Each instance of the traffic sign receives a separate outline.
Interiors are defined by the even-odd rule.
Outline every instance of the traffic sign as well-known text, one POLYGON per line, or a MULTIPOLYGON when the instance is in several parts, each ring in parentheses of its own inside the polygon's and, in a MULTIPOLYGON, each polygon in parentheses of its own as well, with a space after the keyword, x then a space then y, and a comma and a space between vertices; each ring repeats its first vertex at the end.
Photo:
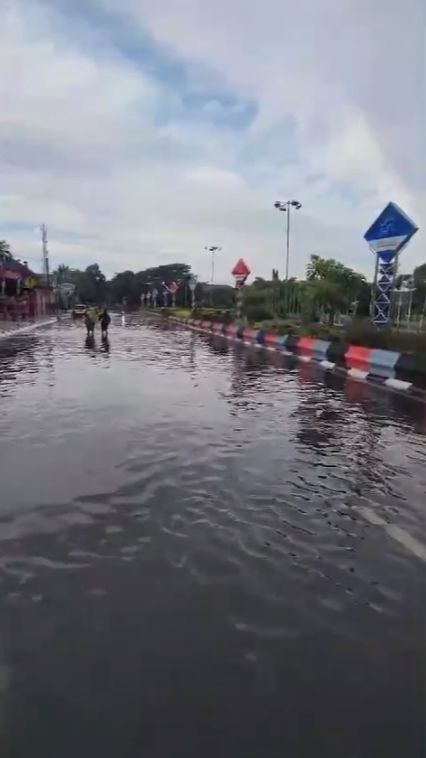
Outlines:
POLYGON ((231 272, 234 277, 241 276, 247 277, 251 272, 251 270, 247 264, 244 259, 240 258, 235 265, 231 272))
POLYGON ((249 267, 244 260, 240 258, 235 265, 231 272, 235 279, 235 285, 237 289, 240 289, 245 283, 251 271, 249 267))
POLYGON ((408 242, 418 229, 416 225, 397 204, 390 202, 384 209, 365 233, 364 237, 373 253, 379 254, 382 259, 387 258, 389 262, 408 242))
POLYGON ((370 249, 376 256, 375 276, 372 289, 372 311, 373 321, 376 326, 385 327, 390 323, 394 288, 397 272, 399 254, 418 229, 416 225, 399 206, 391 202, 383 210, 364 235, 370 249))

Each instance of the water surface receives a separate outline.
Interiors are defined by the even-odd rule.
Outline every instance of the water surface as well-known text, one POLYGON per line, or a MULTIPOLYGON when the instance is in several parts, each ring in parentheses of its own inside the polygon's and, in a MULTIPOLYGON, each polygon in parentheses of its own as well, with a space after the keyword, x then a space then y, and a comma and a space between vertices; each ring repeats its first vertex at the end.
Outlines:
POLYGON ((6 758, 215 757, 370 758, 424 755, 424 644, 426 455, 424 407, 411 399, 319 374, 311 366, 296 366, 281 356, 154 323, 132 321, 112 325, 109 345, 86 344, 82 327, 68 323, 0 343, 0 748, 6 758))

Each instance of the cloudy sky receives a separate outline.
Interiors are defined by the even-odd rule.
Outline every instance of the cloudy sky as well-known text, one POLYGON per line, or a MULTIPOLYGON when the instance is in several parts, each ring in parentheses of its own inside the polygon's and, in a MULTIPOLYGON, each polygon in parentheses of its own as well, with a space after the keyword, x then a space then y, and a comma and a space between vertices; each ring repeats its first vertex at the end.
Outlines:
POLYGON ((363 240, 364 231, 389 199, 399 203, 421 228, 403 256, 406 271, 425 261, 426 191, 426 5, 424 0, 82 0, 2 0, 0 7, 0 238, 7 238, 18 256, 39 262, 38 225, 48 225, 52 264, 84 266, 96 260, 109 275, 125 268, 141 269, 161 262, 188 261, 203 279, 210 275, 206 244, 223 247, 217 258, 217 280, 226 281, 235 258, 245 257, 257 275, 268 275, 273 267, 284 268, 284 215, 272 208, 275 199, 297 198, 304 206, 292 216, 291 275, 302 275, 310 253, 333 256, 371 275, 374 261, 363 240))

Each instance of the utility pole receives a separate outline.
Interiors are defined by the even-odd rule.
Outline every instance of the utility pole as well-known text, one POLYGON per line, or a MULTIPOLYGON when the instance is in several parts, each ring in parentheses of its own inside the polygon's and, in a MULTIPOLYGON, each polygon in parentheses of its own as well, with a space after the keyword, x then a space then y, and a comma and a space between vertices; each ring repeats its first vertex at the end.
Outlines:
POLYGON ((43 263, 43 274, 45 278, 45 282, 48 287, 50 283, 49 256, 48 254, 47 239, 47 229, 45 224, 42 224, 41 227, 42 243, 43 263))

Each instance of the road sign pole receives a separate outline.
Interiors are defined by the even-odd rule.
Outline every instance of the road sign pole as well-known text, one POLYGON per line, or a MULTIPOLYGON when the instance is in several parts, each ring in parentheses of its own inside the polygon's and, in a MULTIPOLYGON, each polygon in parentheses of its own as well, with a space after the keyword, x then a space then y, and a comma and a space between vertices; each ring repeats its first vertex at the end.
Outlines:
POLYGON ((239 322, 242 318, 243 302, 243 297, 242 288, 251 272, 250 268, 242 258, 240 258, 232 270, 231 274, 235 278, 236 296, 236 317, 239 322))
POLYGON ((375 259, 375 268, 374 277, 371 289, 370 310, 370 319, 374 322, 375 301, 377 284, 378 264, 378 257, 376 254, 375 259))
POLYGON ((237 320, 240 321, 242 317, 242 310, 243 302, 242 287, 240 287, 237 291, 237 303, 236 312, 237 320))
POLYGON ((393 302, 393 295, 398 266, 399 254, 419 228, 412 221, 395 203, 389 203, 367 231, 364 236, 371 250, 376 255, 375 274, 372 292, 371 316, 374 324, 379 327, 387 327, 391 321, 393 302))
POLYGON ((197 280, 195 276, 191 275, 188 281, 188 285, 190 290, 191 296, 191 308, 194 309, 196 304, 195 295, 196 288, 197 284, 197 280))

